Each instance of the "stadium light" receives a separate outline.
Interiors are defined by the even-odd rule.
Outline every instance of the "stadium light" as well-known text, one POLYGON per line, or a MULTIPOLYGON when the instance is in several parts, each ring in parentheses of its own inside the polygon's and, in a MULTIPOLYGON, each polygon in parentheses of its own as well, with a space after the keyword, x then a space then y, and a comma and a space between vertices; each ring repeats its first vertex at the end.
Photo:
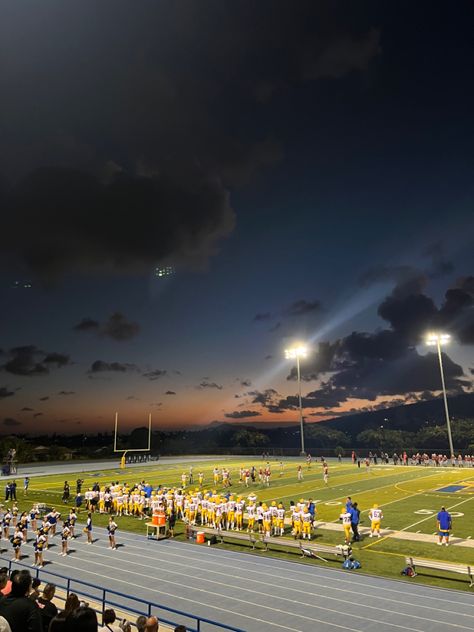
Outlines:
POLYGON ((427 335, 426 340, 426 344, 432 346, 436 346, 437 350, 440 369, 444 403, 449 444, 451 456, 455 455, 453 445, 449 413, 447 399, 441 350, 441 346, 449 343, 451 337, 449 334, 435 333, 432 332, 427 335))
POLYGON ((287 359, 296 360, 297 369, 298 391, 299 403, 300 423, 301 445, 301 455, 305 455, 304 434, 304 428, 302 404, 301 389, 300 358, 306 358, 308 353, 307 347, 303 345, 299 345, 292 347, 285 350, 285 358, 287 359))

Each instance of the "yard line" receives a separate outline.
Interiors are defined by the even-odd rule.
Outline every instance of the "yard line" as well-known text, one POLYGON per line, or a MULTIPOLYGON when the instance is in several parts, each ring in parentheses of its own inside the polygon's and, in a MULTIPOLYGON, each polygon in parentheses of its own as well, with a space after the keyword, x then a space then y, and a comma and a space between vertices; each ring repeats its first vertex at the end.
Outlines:
MULTIPOLYGON (((132 545, 131 547, 127 545, 123 552, 129 556, 143 560, 143 551, 142 547, 132 545), (138 550, 142 553, 129 553, 128 548, 133 548, 138 550)), ((171 554, 171 557, 185 558, 183 562, 171 561, 171 564, 187 569, 186 575, 192 578, 194 576, 189 574, 189 556, 184 556, 171 554)), ((409 603, 404 600, 404 604, 416 608, 425 608, 452 615, 452 611, 421 604, 419 603, 409 603)), ((228 564, 224 564, 206 561, 209 567, 212 564, 219 566, 223 566, 225 570, 216 570, 209 568, 207 572, 228 577, 228 564)), ((281 584, 273 584, 265 580, 258 580, 245 577, 246 581, 277 588, 281 588, 281 584)), ((308 582, 301 580, 292 578, 291 581, 305 584, 317 589, 314 581, 308 582)), ((335 597, 327 596, 326 599, 340 601, 354 605, 363 605, 348 601, 347 597, 341 600, 335 597)), ((137 564, 142 567, 155 569, 157 565, 151 564, 149 565, 132 561, 131 564, 137 564)), ((274 578, 276 574, 263 571, 249 571, 256 572, 265 577, 268 576, 274 578)), ((294 592, 308 594, 307 591, 288 587, 287 584, 286 590, 294 592)), ((373 594, 362 593, 358 589, 357 596, 373 598, 373 594)), ((248 569, 232 565, 234 571, 243 571, 249 573, 248 569)), ((383 597, 382 599, 389 602, 400 603, 399 599, 391 599, 387 597, 383 597)), ((160 561, 164 561, 169 551, 164 551, 159 557, 160 561)), ((327 587, 332 591, 339 591, 347 593, 347 589, 327 587)), ((470 614, 456 613, 459 616, 474 618, 474 614, 470 614)), ((196 557, 196 563, 200 566, 203 560, 196 557)), ((363 607, 379 609, 369 605, 363 607)), ((108 557, 102 553, 98 553, 99 556, 108 557)), ((89 551, 84 544, 84 551, 89 551)), ((416 618, 420 618, 415 615, 408 615, 416 618)), ((243 579, 245 578, 239 575, 238 579, 243 579)), ((381 610, 387 611, 386 607, 381 610)), ((169 569, 172 572, 178 573, 169 569)))
MULTIPOLYGON (((402 529, 397 530, 400 531, 406 531, 415 526, 424 522, 428 520, 432 520, 434 517, 434 515, 430 515, 402 529)), ((393 533, 391 533, 370 543, 362 548, 365 549, 370 547, 385 540, 390 537, 396 535, 393 533)), ((473 499, 473 496, 447 508, 448 510, 452 509, 461 505, 473 499)))

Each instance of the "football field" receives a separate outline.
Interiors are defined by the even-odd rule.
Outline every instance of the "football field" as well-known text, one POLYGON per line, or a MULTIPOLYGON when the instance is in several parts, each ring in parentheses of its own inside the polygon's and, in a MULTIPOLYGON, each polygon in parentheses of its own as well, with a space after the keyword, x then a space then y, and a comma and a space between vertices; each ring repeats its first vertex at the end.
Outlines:
MULTIPOLYGON (((258 457, 221 458, 190 461, 188 456, 186 462, 171 463, 166 460, 128 467, 125 471, 118 468, 97 470, 93 467, 80 475, 73 473, 32 476, 27 498, 19 485, 18 498, 20 511, 30 509, 33 502, 44 502, 64 513, 74 500, 75 481, 78 476, 84 479, 83 492, 95 482, 103 486, 113 481, 127 482, 130 486, 144 480, 155 486, 181 487, 181 476, 192 464, 195 482, 200 471, 204 474, 203 489, 214 490, 212 471, 214 467, 230 469, 232 484, 230 493, 245 498, 254 491, 259 501, 281 501, 288 510, 290 500, 313 499, 316 504, 318 525, 314 535, 318 542, 332 544, 344 543, 339 517, 348 495, 357 503, 361 512, 362 540, 353 546, 354 556, 361 561, 364 573, 401 578, 400 572, 404 566, 403 555, 412 555, 431 559, 474 564, 474 545, 472 541, 474 516, 474 469, 468 468, 381 465, 371 466, 369 471, 352 463, 329 460, 329 480, 327 486, 323 480, 321 463, 313 461, 310 468, 300 459, 270 460, 272 474, 269 488, 257 481, 248 487, 239 482, 239 468, 255 466, 258 470, 267 463, 258 457), (436 516, 442 505, 453 515, 452 539, 449 547, 436 545, 436 516), (370 539, 364 528, 370 526, 367 513, 375 502, 383 509, 382 535, 380 539, 370 539), (71 487, 71 502, 65 506, 61 501, 63 483, 67 479, 71 487), (303 481, 297 481, 297 466, 303 464, 303 481)), ((417 578, 406 581, 422 582, 453 589, 470 590, 466 576, 445 575, 425 569, 417 578)), ((145 524, 134 517, 123 516, 117 519, 120 530, 145 533, 145 524)), ((109 516, 95 514, 94 524, 105 526, 109 516)), ((294 553, 271 553, 283 558, 298 560, 294 553)), ((249 550, 247 546, 227 545, 230 550, 249 550)), ((178 525, 177 540, 184 538, 182 525, 178 525)), ((331 567, 340 567, 339 562, 330 562, 331 567)), ((79 515, 79 520, 83 520, 84 509, 79 515)), ((309 559, 308 564, 321 563, 309 559)), ((289 525, 287 536, 291 538, 289 525)))

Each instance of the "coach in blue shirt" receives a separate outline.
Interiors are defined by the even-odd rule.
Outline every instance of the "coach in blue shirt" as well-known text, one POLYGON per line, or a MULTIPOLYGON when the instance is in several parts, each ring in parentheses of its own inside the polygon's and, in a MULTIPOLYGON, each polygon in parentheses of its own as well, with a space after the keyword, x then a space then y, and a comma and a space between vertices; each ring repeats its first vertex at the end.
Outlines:
POLYGON ((452 520, 451 516, 447 510, 443 506, 437 516, 438 526, 438 536, 439 538, 438 545, 442 545, 444 540, 445 545, 448 546, 449 540, 450 531, 452 527, 452 520))

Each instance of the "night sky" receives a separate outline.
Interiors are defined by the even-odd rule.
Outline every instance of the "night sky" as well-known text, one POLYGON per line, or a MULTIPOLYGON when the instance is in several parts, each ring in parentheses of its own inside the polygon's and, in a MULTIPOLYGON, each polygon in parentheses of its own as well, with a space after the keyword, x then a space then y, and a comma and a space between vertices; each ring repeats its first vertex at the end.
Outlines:
POLYGON ((430 328, 450 332, 453 338, 444 358, 449 394, 471 390, 474 378, 474 4, 468 0, 451 3, 391 1, 163 0, 121 1, 0 1, 0 187, 1 230, 0 271, 0 433, 111 431, 114 412, 118 409, 122 428, 142 425, 152 411, 155 429, 223 421, 298 421, 296 368, 284 359, 283 350, 297 340, 309 343, 312 352, 302 367, 304 416, 315 421, 359 410, 429 399, 440 393, 438 359, 422 340, 430 328), (169 266, 173 273, 158 277, 154 271, 169 266))

